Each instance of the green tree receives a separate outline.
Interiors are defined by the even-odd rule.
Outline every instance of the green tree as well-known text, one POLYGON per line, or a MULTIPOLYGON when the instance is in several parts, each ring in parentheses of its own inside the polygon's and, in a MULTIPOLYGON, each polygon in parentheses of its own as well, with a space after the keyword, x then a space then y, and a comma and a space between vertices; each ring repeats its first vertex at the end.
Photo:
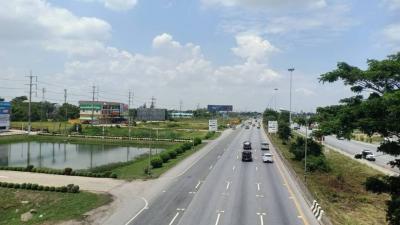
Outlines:
POLYGON ((291 136, 291 130, 288 122, 287 122, 280 120, 278 122, 278 131, 277 133, 278 135, 283 141, 285 143, 288 141, 291 136))
POLYGON ((268 121, 277 121, 279 116, 279 113, 277 111, 270 109, 266 109, 263 114, 263 119, 266 124, 267 122, 268 121))
MULTIPOLYGON (((357 95, 341 100, 339 105, 325 107, 317 109, 321 132, 325 134, 335 134, 340 137, 350 138, 353 131, 358 129, 370 136, 375 133, 378 133, 385 137, 390 137, 394 136, 398 139, 387 139, 378 147, 378 151, 395 156, 400 156, 400 52, 396 54, 388 56, 385 60, 367 60, 368 68, 363 70, 343 62, 338 63, 336 70, 320 75, 320 81, 332 83, 341 80, 357 95)), ((400 224, 400 199, 399 195, 400 191, 400 183, 398 177, 383 179, 371 185, 367 179, 366 189, 373 191, 383 190, 392 196, 388 202, 387 219, 390 224, 400 224)), ((390 161, 391 166, 400 168, 400 159, 390 161)))
POLYGON ((55 119, 59 121, 64 121, 67 119, 75 119, 79 118, 79 114, 80 110, 78 106, 73 105, 71 104, 65 103, 60 107, 59 107, 54 118, 55 119))

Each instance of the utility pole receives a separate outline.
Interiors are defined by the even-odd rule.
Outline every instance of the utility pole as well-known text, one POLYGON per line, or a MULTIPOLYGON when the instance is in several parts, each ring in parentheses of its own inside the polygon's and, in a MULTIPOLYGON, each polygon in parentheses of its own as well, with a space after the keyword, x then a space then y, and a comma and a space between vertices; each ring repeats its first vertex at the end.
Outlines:
POLYGON ((42 108, 41 117, 41 121, 44 121, 44 117, 43 119, 45 108, 44 104, 45 102, 45 95, 46 89, 44 88, 42 88, 42 108))
POLYGON ((151 101, 150 109, 151 108, 155 108, 155 102, 156 98, 153 97, 155 96, 152 96, 151 101))
MULTIPOLYGON (((29 84, 26 85, 29 85, 29 95, 28 112, 28 134, 32 133, 31 132, 31 111, 32 93, 32 86, 35 86, 36 90, 37 89, 37 76, 33 76, 32 73, 32 71, 30 71, 29 80, 29 84), (33 82, 33 77, 35 77, 36 81, 34 84, 33 82)), ((37 90, 35 91, 36 95, 37 95, 37 90)))
POLYGON ((130 112, 131 96, 131 91, 129 91, 129 95, 128 106, 128 135, 130 141, 131 138, 131 116, 130 112))
POLYGON ((292 78, 293 70, 294 72, 295 68, 289 68, 288 70, 290 73, 290 98, 289 113, 289 126, 291 126, 292 122, 292 78))
POLYGON ((96 88, 93 84, 92 89, 92 107, 91 120, 91 124, 93 127, 94 117, 94 104, 95 96, 96 88))
POLYGON ((65 114, 65 120, 68 121, 68 114, 67 99, 67 89, 64 89, 64 100, 65 114))
POLYGON ((182 112, 182 108, 183 102, 181 99, 179 103, 180 106, 179 111, 182 112))

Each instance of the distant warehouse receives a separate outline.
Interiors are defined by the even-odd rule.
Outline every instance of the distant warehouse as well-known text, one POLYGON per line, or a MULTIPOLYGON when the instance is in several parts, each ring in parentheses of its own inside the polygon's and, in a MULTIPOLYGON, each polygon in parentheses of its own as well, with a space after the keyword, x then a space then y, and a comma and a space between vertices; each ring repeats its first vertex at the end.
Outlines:
POLYGON ((167 111, 166 109, 148 108, 138 108, 137 111, 137 115, 136 120, 141 121, 163 121, 167 119, 167 111))
POLYGON ((93 119, 93 123, 120 123, 127 120, 128 114, 128 106, 125 104, 116 102, 96 101, 79 101, 80 113, 80 121, 83 123, 90 123, 93 119))

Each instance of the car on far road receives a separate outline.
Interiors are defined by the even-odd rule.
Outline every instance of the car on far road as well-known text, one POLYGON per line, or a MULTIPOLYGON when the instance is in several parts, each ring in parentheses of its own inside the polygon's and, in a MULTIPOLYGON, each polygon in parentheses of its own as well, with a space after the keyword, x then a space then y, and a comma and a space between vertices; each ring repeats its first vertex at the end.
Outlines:
POLYGON ((264 153, 262 156, 262 161, 265 163, 272 163, 274 162, 272 158, 272 154, 270 153, 264 153))
POLYGON ((267 142, 262 142, 261 145, 261 150, 269 150, 269 143, 267 142))
POLYGON ((251 151, 243 150, 242 153, 242 160, 243 162, 248 161, 253 161, 252 157, 252 153, 251 151))
POLYGON ((251 142, 249 141, 244 141, 243 144, 243 149, 246 150, 251 150, 252 149, 251 144, 251 142))
POLYGON ((249 129, 250 128, 247 124, 245 127, 245 129, 249 129))
POLYGON ((356 153, 354 157, 357 159, 361 159, 363 158, 369 161, 376 161, 375 155, 371 152, 373 151, 367 150, 363 150, 361 153, 357 154, 356 153))

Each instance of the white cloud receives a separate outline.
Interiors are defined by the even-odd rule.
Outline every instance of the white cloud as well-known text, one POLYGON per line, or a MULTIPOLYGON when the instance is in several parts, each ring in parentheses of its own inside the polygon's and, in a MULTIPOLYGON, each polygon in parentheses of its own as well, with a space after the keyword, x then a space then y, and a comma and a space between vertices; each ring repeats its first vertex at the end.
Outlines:
POLYGON ((305 88, 297 88, 295 91, 295 92, 303 95, 304 96, 314 96, 315 94, 315 92, 309 89, 305 88))
POLYGON ((238 46, 239 47, 232 48, 233 53, 238 56, 251 61, 256 61, 261 60, 268 56, 272 53, 279 51, 278 49, 271 44, 268 40, 264 40, 259 36, 251 34, 241 34, 236 36, 236 42, 238 46))
POLYGON ((227 7, 242 6, 259 8, 257 7, 273 7, 292 6, 296 7, 300 6, 303 7, 318 8, 326 6, 326 1, 324 0, 298 0, 294 1, 290 0, 202 0, 202 2, 206 5, 219 5, 227 7))
POLYGON ((400 23, 396 24, 391 24, 385 27, 383 30, 382 34, 384 38, 385 42, 385 44, 392 48, 394 48, 394 50, 396 50, 400 49, 400 23))
POLYGON ((69 11, 65 9, 56 7, 44 1, 36 0, 18 0, 14 1, 4 1, 0 10, 0 38, 4 42, 13 42, 22 45, 25 43, 31 45, 36 43, 47 49, 71 53, 86 53, 86 49, 93 45, 98 45, 98 43, 107 40, 110 36, 111 26, 106 22, 97 18, 87 17, 79 17, 73 14, 69 11))
POLYGON ((390 10, 400 10, 400 0, 383 0, 385 4, 389 7, 390 10))
POLYGON ((89 2, 98 2, 103 4, 104 6, 105 7, 114 11, 126 11, 131 9, 135 7, 138 1, 139 0, 80 0, 78 1, 89 2))

